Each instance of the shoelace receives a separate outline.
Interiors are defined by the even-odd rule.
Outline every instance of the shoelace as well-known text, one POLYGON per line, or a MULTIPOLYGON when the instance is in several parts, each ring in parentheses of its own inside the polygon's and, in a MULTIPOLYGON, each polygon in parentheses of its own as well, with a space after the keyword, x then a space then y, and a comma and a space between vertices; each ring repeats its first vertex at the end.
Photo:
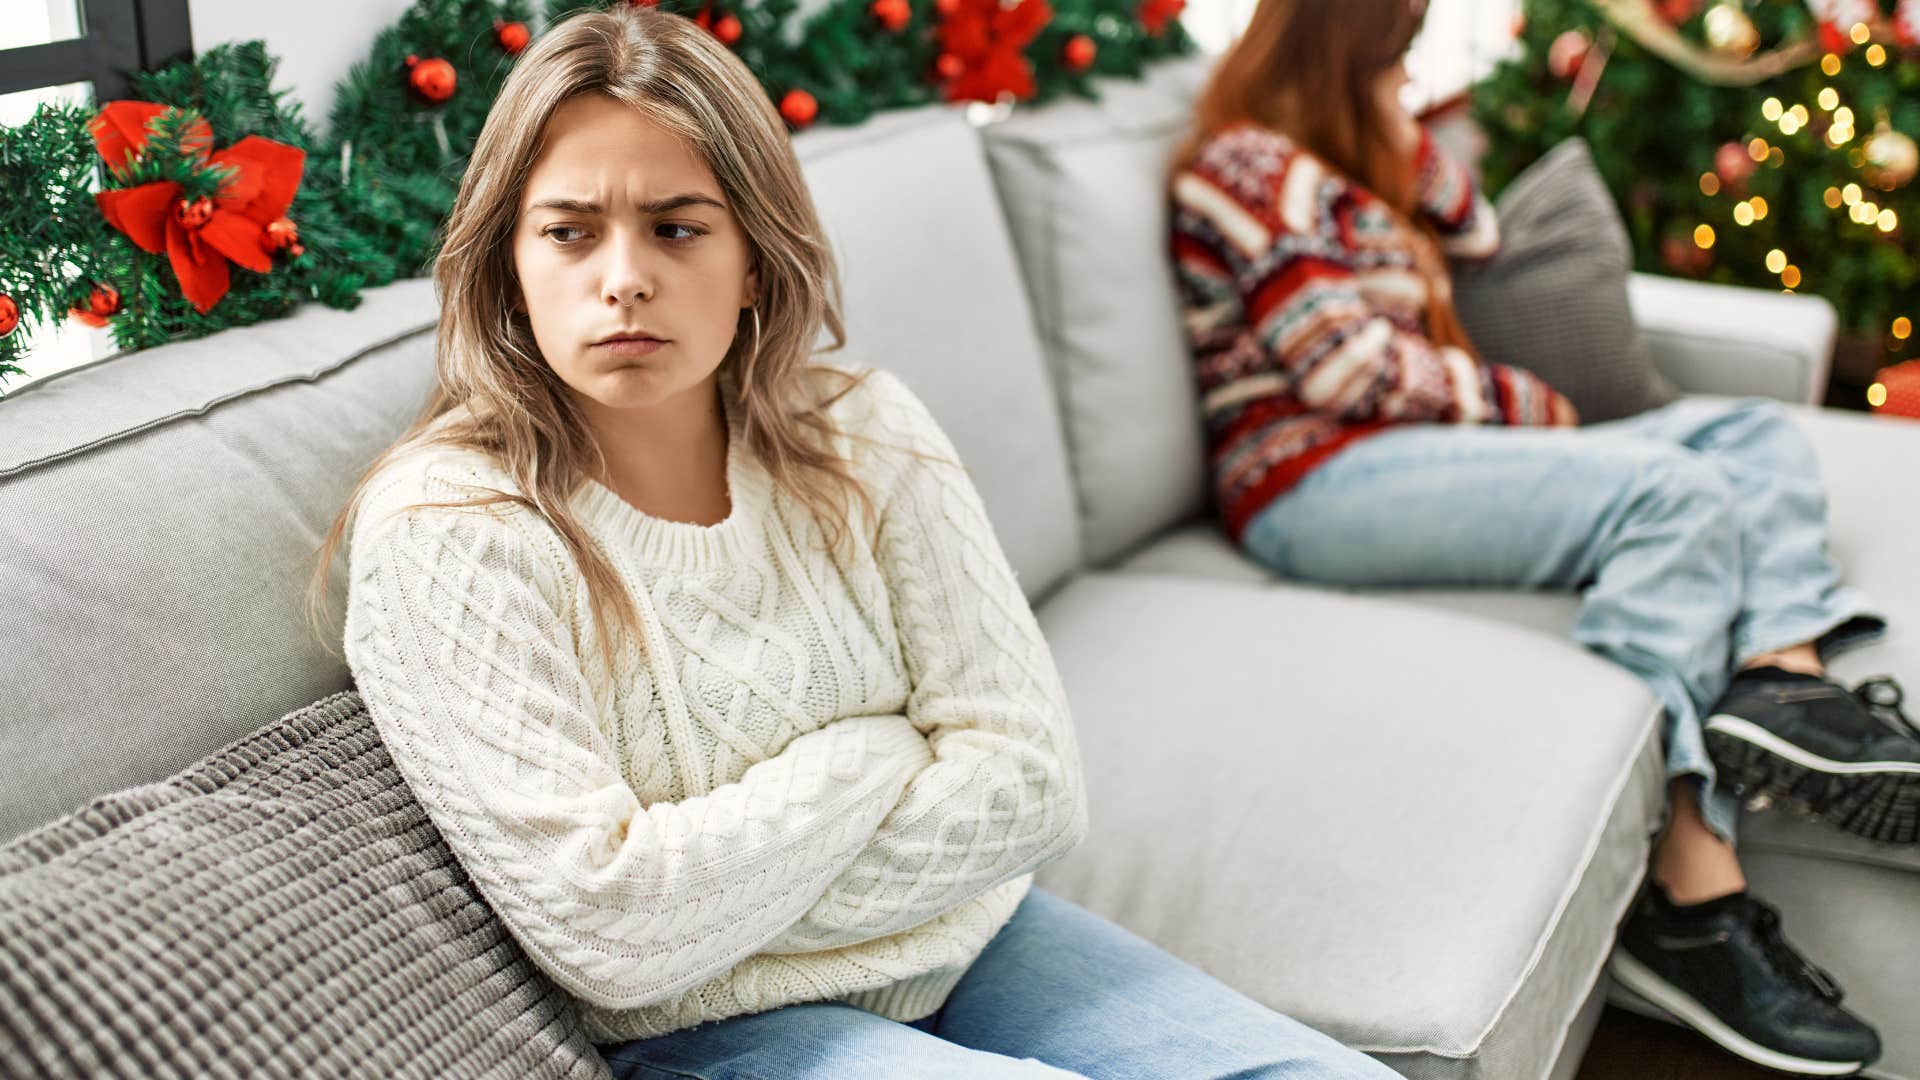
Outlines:
POLYGON ((1904 692, 1899 683, 1890 676, 1875 676, 1864 680, 1855 687, 1853 693, 1871 713, 1897 730, 1901 730, 1916 739, 1920 739, 1920 728, 1903 711, 1904 692))
POLYGON ((1798 974, 1820 997, 1833 1004, 1842 1002, 1844 992, 1832 975, 1809 961, 1790 945, 1781 934, 1778 912, 1763 902, 1751 900, 1755 910, 1758 933, 1764 952, 1777 970, 1789 975, 1798 974))

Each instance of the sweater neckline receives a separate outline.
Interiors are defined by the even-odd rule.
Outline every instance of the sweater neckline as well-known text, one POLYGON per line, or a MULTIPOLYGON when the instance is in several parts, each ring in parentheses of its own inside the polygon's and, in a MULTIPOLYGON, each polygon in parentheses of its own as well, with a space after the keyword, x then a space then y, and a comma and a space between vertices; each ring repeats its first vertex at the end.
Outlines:
POLYGON ((730 368, 720 372, 720 397, 728 434, 725 472, 730 506, 727 518, 711 525, 668 520, 644 512, 593 477, 586 477, 575 496, 575 507, 584 520, 596 525, 609 543, 638 557, 644 564, 686 570, 699 570, 748 558, 750 541, 760 524, 766 490, 763 475, 746 444, 743 411, 739 405, 730 368))

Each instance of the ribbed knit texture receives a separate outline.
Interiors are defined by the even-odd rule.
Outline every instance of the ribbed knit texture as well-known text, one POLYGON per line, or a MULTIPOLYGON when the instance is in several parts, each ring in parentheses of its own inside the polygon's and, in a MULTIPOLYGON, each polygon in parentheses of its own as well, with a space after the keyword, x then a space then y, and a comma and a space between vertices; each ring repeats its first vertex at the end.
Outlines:
POLYGON ((878 370, 831 408, 842 430, 879 442, 838 441, 882 514, 837 557, 826 553, 820 524, 769 478, 746 446, 731 378, 721 379, 728 426, 729 517, 710 527, 649 517, 597 483, 583 484, 573 505, 638 605, 643 635, 621 635, 613 671, 602 663, 583 578, 554 530, 528 511, 404 510, 408 503, 462 499, 513 483, 486 457, 442 448, 412 452, 376 478, 352 531, 346 655, 387 746, 454 851, 533 960, 577 999, 595 1042, 632 1039, 805 1000, 843 1000, 902 1021, 931 1014, 1026 893, 1033 869, 1067 851, 1085 832, 1085 799, 1065 695, 1045 642, 956 452, 926 408, 896 376, 878 370))
MULTIPOLYGON (((1238 542, 1252 516, 1353 440, 1402 422, 1545 424, 1553 422, 1554 391, 1527 371, 1482 361, 1459 348, 1437 346, 1428 339, 1429 278, 1417 269, 1417 233, 1378 198, 1278 132, 1241 123, 1213 135, 1172 182, 1172 251, 1207 429, 1215 499, 1228 534, 1238 542)), ((1422 128, 1416 164, 1417 208, 1439 235, 1446 255, 1486 258, 1498 249, 1499 235, 1492 208, 1474 189, 1469 176, 1422 128)))
POLYGON ((394 767, 359 697, 348 691, 284 717, 170 779, 104 797, 0 848, 0 1076, 11 1078, 390 1077, 585 1080, 608 1075, 569 998, 531 964, 475 890, 394 767))

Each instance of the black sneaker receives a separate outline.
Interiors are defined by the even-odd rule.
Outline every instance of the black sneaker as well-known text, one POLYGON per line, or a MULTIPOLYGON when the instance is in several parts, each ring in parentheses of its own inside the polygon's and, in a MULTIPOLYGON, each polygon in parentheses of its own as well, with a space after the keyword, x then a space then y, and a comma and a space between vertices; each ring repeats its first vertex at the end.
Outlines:
POLYGON ((1808 962, 1781 937, 1776 910, 1743 892, 1694 907, 1676 908, 1651 884, 1634 904, 1609 963, 1609 974, 1626 989, 1736 1055, 1760 1066, 1802 1075, 1847 1076, 1878 1059, 1882 1048, 1875 1029, 1840 1006, 1843 994, 1830 975, 1808 962))
POLYGON ((1905 844, 1920 841, 1920 730, 1901 712, 1901 689, 1889 678, 1868 679, 1852 692, 1826 679, 1769 667, 1740 672, 1705 722, 1706 744, 1724 783, 1742 795, 1759 795, 1800 805, 1849 832, 1879 841, 1905 844))

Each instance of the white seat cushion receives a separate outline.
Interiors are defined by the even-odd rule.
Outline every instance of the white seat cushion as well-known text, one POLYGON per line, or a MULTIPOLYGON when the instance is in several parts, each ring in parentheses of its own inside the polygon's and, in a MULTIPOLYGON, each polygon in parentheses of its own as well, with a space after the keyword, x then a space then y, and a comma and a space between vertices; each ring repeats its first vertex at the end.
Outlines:
POLYGON ((1119 571, 1078 576, 1038 611, 1070 693, 1090 790, 1093 832, 1081 848, 1041 873, 1041 883, 1148 938, 1258 999, 1418 1077, 1536 1077, 1547 1073, 1612 944, 1612 928, 1639 881, 1663 791, 1653 698, 1632 676, 1552 636, 1402 603, 1282 585, 1251 585, 1119 571))

